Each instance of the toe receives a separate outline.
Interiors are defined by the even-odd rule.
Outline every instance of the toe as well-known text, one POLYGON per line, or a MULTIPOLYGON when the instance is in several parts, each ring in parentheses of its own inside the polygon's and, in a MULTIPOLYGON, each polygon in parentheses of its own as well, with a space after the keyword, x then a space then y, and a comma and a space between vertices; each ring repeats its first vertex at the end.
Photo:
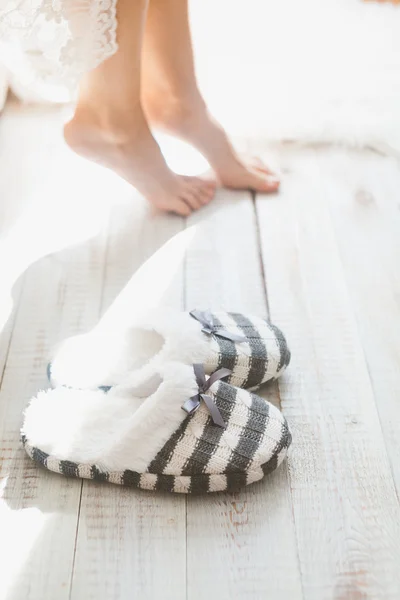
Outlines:
POLYGON ((201 204, 202 205, 207 204, 211 201, 215 194, 216 188, 216 181, 206 181, 197 177, 192 189, 195 193, 201 204))
POLYGON ((179 215, 185 217, 189 217, 192 212, 192 210, 190 206, 183 200, 179 198, 177 198, 169 203, 167 208, 165 209, 169 212, 171 212, 179 215))
POLYGON ((264 163, 261 159, 257 157, 253 157, 251 160, 250 164, 253 170, 257 171, 257 172, 272 176, 276 178, 277 178, 277 176, 275 172, 264 163))
POLYGON ((197 210, 201 208, 202 204, 200 197, 195 188, 191 188, 193 189, 187 190, 182 194, 181 199, 193 210, 197 210))
POLYGON ((213 186, 201 186, 198 191, 202 204, 207 204, 214 198, 216 191, 216 187, 215 185, 213 186))
POLYGON ((279 180, 275 177, 270 175, 266 175, 256 171, 251 172, 251 179, 249 187, 256 191, 270 193, 277 191, 279 188, 280 184, 279 180))
POLYGON ((214 197, 214 193, 209 193, 211 192, 205 189, 201 188, 197 191, 197 195, 201 204, 201 205, 205 205, 209 203, 213 198, 214 197))

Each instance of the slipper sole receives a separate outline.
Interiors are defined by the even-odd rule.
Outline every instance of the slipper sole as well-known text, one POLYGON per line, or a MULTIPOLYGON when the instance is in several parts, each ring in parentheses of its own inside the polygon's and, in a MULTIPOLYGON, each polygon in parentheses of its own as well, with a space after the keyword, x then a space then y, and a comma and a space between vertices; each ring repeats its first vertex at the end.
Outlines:
POLYGON ((198 474, 189 476, 148 473, 138 473, 130 470, 110 472, 101 470, 97 465, 81 464, 56 458, 29 444, 24 436, 21 440, 27 454, 36 463, 48 470, 72 478, 87 479, 102 482, 106 482, 151 491, 160 491, 191 494, 201 494, 215 492, 235 492, 246 486, 261 480, 266 475, 274 471, 285 458, 292 439, 289 429, 286 436, 281 442, 270 460, 254 469, 250 469, 246 471, 221 474, 198 474))

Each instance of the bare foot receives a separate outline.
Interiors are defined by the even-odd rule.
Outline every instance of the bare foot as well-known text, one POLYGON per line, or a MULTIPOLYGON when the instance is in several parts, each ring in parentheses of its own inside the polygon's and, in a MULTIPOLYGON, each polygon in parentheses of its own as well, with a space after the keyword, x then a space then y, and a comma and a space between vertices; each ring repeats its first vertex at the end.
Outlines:
POLYGON ((130 183, 158 209, 187 216, 193 211, 209 203, 215 193, 215 182, 203 180, 199 178, 176 175, 169 169, 141 111, 134 111, 134 119, 128 114, 119 119, 114 114, 112 120, 89 110, 78 108, 74 117, 64 128, 65 141, 78 154, 114 171, 130 183))
POLYGON ((214 120, 201 100, 197 100, 183 104, 179 101, 167 101, 165 95, 162 95, 162 102, 160 102, 160 93, 155 96, 144 98, 144 108, 149 122, 190 143, 202 153, 215 171, 220 182, 226 187, 238 189, 250 189, 261 192, 272 193, 277 191, 280 183, 278 177, 265 165, 259 159, 246 160, 239 156, 234 149, 222 127, 214 120))

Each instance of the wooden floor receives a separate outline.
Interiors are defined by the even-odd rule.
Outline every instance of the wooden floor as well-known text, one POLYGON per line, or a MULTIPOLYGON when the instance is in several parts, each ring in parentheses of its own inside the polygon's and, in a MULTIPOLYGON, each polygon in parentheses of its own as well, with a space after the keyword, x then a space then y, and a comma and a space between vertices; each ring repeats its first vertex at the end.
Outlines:
POLYGON ((2 281, 0 299, 0 374, 0 600, 159 600, 362 600, 400 599, 400 169, 394 160, 371 152, 324 148, 297 149, 290 146, 266 149, 285 174, 280 196, 253 198, 249 192, 219 191, 214 203, 189 219, 151 215, 144 201, 123 182, 71 156, 59 140, 58 114, 12 109, 0 120, 0 264, 2 281), (25 404, 46 382, 45 367, 53 345, 68 336, 90 330, 106 310, 109 318, 124 318, 148 305, 162 303, 179 308, 212 307, 268 315, 286 332, 294 358, 281 383, 264 388, 262 395, 283 408, 294 436, 288 463, 263 481, 237 494, 187 498, 122 489, 116 486, 69 480, 37 468, 19 447, 19 429, 25 404))

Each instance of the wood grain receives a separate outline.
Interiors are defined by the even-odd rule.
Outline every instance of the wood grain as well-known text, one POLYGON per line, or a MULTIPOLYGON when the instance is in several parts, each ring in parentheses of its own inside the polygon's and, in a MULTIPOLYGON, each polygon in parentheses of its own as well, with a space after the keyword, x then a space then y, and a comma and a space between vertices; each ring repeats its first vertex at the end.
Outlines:
POLYGON ((42 387, 47 387, 46 368, 53 344, 92 322, 92 300, 98 297, 102 272, 104 239, 102 235, 87 244, 43 258, 45 254, 68 246, 67 238, 76 239, 64 219, 61 232, 55 220, 51 225, 45 219, 52 216, 52 204, 59 194, 60 179, 53 181, 56 185, 51 194, 51 159, 63 165, 64 148, 58 142, 55 146, 52 131, 31 113, 21 113, 20 127, 16 127, 16 113, 12 110, 0 120, 2 175, 0 182, 2 202, 1 237, 1 269, 2 273, 1 304, 3 310, 9 297, 14 301, 14 311, 1 333, 0 362, 4 367, 0 396, 0 466, 1 488, 0 498, 0 559, 2 567, 0 598, 8 599, 68 598, 72 570, 81 483, 57 477, 37 468, 26 456, 20 445, 19 436, 23 410, 30 397, 42 387), (35 140, 35 153, 32 147, 35 140))
POLYGON ((398 267, 400 255, 399 166, 394 160, 363 151, 279 147, 276 153, 285 176, 281 195, 253 200, 248 192, 219 191, 214 203, 185 222, 177 217, 151 215, 145 203, 124 183, 71 157, 59 138, 60 115, 14 107, 0 119, 0 195, 0 270, 3 278, 0 293, 0 370, 3 374, 0 392, 0 600, 124 600, 128 598, 191 600, 210 599, 397 600, 400 596, 399 457, 400 280, 398 267), (188 499, 66 479, 37 468, 18 445, 22 411, 30 396, 46 385, 45 369, 53 344, 69 336, 94 328, 102 314, 101 326, 112 327, 131 322, 142 311, 157 305, 237 310, 269 315, 286 333, 293 353, 292 364, 279 385, 267 385, 261 394, 284 410, 294 437, 288 463, 263 481, 237 494, 188 499))
POLYGON ((325 176, 328 190, 325 199, 331 213, 349 293, 353 304, 384 436, 398 493, 400 489, 400 445, 398 439, 400 376, 400 218, 399 201, 400 169, 397 161, 377 156, 372 153, 349 154, 333 150, 318 158, 318 163, 325 176))
MULTIPOLYGON (((72 600, 88 599, 113 600, 135 597, 151 600, 155 598, 178 600, 186 598, 186 499, 182 497, 150 493, 90 482, 84 482, 83 486, 72 593, 72 600)), ((108 245, 102 304, 99 311, 107 308, 106 327, 120 326, 121 322, 128 324, 145 305, 149 306, 156 297, 158 302, 182 308, 182 266, 163 262, 163 247, 159 255, 161 262, 153 266, 151 261, 141 269, 138 279, 138 269, 168 240, 183 230, 184 222, 177 217, 163 216, 151 217, 147 206, 139 196, 129 191, 128 201, 120 203, 114 210, 108 245), (157 273, 161 266, 167 279, 157 273)))
POLYGON ((2 585, 0 597, 34 599, 46 597, 68 598, 74 551, 81 484, 40 470, 25 454, 20 446, 19 437, 23 409, 30 397, 43 387, 47 387, 46 366, 51 346, 65 335, 74 333, 78 324, 91 319, 90 297, 83 289, 88 277, 88 265, 91 265, 92 296, 98 296, 99 290, 94 290, 95 263, 92 258, 94 252, 99 256, 97 272, 101 275, 101 248, 95 243, 75 251, 66 251, 56 259, 51 257, 40 260, 27 275, 13 332, 0 394, 0 426, 2 495, 0 519, 2 535, 0 539, 0 552, 2 559, 2 585))
POLYGON ((293 351, 293 360, 287 377, 280 385, 283 408, 293 430, 293 446, 289 466, 304 597, 310 600, 361 598, 387 599, 399 597, 399 506, 383 436, 356 320, 356 312, 348 292, 331 220, 323 199, 329 192, 329 184, 313 151, 300 150, 297 154, 282 156, 282 166, 287 173, 283 194, 275 201, 257 203, 271 314, 286 332, 293 351))
MULTIPOLYGON (((289 484, 285 465, 280 470, 260 483, 233 495, 220 494, 203 498, 189 497, 187 521, 188 599, 203 600, 211 596, 219 599, 264 598, 273 600, 278 597, 296 599, 302 597, 289 484)), ((188 224, 196 229, 195 236, 187 254, 185 284, 186 309, 203 308, 234 310, 266 316, 267 310, 265 292, 258 251, 256 223, 252 200, 249 193, 221 191, 212 205, 190 218, 188 224)), ((265 393, 269 400, 279 404, 278 388, 269 386, 265 393)))

